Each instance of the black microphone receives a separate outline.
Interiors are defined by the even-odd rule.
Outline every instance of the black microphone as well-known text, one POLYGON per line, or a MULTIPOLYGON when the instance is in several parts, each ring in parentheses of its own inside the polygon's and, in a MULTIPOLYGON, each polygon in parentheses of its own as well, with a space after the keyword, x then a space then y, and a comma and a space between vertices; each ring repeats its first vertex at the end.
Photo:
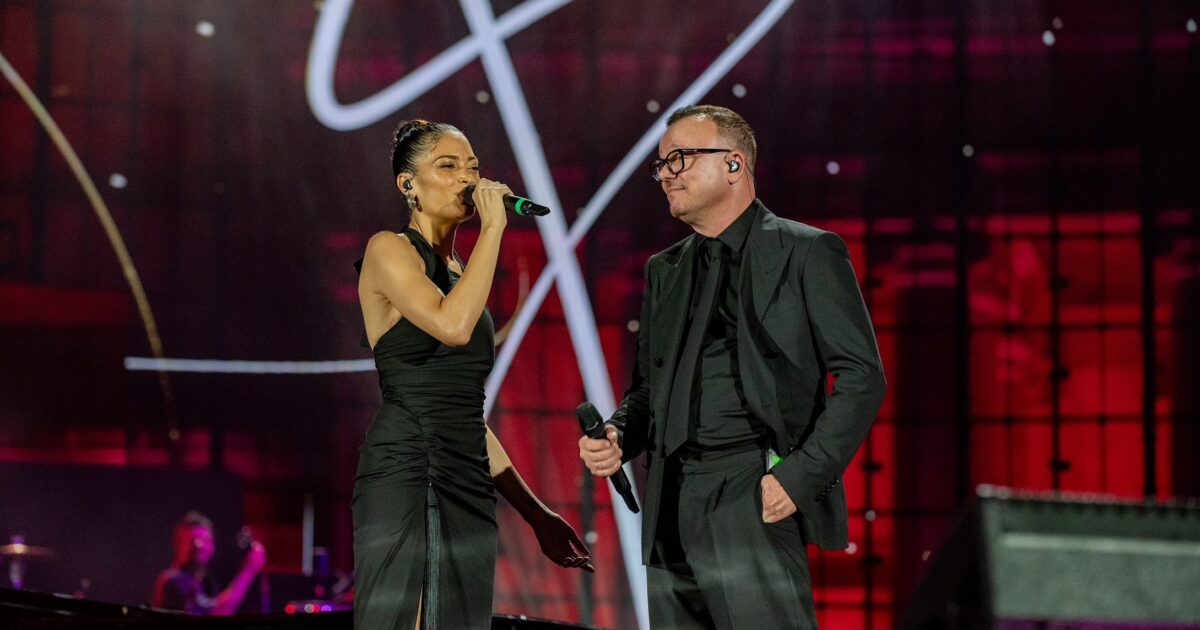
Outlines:
MULTIPOLYGON (((598 439, 607 439, 603 419, 593 403, 585 401, 578 406, 576 412, 582 430, 589 438, 598 439)), ((640 511, 627 476, 622 468, 618 468, 616 472, 610 477, 611 482, 630 510, 636 514, 640 511)))
MULTIPOLYGON (((549 214, 550 210, 548 207, 531 201, 525 198, 514 195, 507 194, 503 196, 503 204, 507 210, 522 216, 543 216, 549 214)), ((469 206, 474 207, 473 193, 476 187, 476 184, 470 184, 463 189, 464 203, 469 206)))

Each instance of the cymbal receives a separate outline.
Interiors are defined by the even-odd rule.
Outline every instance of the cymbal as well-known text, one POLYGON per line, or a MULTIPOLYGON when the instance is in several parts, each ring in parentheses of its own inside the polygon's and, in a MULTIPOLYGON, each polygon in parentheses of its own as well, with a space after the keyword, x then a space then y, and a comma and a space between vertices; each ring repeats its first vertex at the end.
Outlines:
POLYGON ((0 546, 0 556, 15 557, 48 557, 54 555, 54 550, 48 547, 34 546, 21 543, 14 543, 0 546))

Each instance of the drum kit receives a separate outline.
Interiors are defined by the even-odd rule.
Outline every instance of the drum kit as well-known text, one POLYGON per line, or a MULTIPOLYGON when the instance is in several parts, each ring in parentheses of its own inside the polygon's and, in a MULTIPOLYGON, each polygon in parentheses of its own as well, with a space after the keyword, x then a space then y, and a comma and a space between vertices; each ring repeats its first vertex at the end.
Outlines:
POLYGON ((10 539, 10 544, 0 545, 0 564, 6 565, 9 585, 14 589, 23 589, 26 565, 30 560, 46 559, 55 556, 52 548, 25 544, 24 537, 19 535, 12 535, 10 539))

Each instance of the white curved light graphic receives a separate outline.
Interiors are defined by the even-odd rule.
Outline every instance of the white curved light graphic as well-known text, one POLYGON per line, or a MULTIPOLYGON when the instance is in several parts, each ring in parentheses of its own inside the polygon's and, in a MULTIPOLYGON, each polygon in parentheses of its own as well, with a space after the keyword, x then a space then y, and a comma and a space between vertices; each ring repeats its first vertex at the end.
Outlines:
MULTIPOLYGON (((553 284, 557 286, 586 394, 605 417, 615 409, 613 391, 586 287, 574 250, 619 190, 649 154, 666 128, 666 120, 676 108, 700 101, 782 17, 794 0, 772 0, 742 33, 672 103, 634 145, 598 189, 568 231, 539 135, 504 41, 571 1, 567 0, 529 0, 496 18, 488 0, 459 0, 472 33, 377 94, 351 104, 339 103, 334 92, 334 71, 353 0, 325 0, 314 32, 306 75, 306 94, 315 118, 334 130, 355 130, 374 124, 415 100, 477 58, 481 60, 528 194, 554 210, 536 222, 546 249, 548 262, 513 321, 486 386, 488 414, 534 317, 553 284)), ((272 362, 164 360, 128 356, 126 368, 174 371, 219 371, 243 373, 325 373, 373 370, 371 361, 272 362)), ((640 628, 649 628, 646 577, 640 558, 640 517, 622 509, 614 509, 623 557, 640 628)), ((610 486, 613 506, 623 504, 610 486)))
MULTIPOLYGON (((337 101, 333 84, 337 59, 346 24, 353 6, 353 0, 326 0, 322 6, 310 49, 306 75, 306 92, 312 112, 325 125, 336 130, 355 130, 377 122, 410 103, 481 55, 483 40, 475 35, 468 36, 385 89, 356 103, 346 105, 337 101)), ((555 10, 567 4, 572 0, 530 0, 509 11, 498 19, 490 18, 492 14, 488 6, 489 28, 501 41, 529 26, 555 10)))

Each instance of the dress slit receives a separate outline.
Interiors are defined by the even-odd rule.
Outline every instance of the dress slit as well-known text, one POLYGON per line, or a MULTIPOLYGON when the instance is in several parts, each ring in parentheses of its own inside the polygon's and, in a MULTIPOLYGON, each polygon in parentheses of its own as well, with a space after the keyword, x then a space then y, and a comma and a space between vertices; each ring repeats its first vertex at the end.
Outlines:
POLYGON ((424 594, 424 619, 422 625, 423 630, 441 630, 439 593, 441 538, 440 512, 436 493, 431 484, 427 489, 426 512, 426 535, 427 539, 426 550, 424 594))

